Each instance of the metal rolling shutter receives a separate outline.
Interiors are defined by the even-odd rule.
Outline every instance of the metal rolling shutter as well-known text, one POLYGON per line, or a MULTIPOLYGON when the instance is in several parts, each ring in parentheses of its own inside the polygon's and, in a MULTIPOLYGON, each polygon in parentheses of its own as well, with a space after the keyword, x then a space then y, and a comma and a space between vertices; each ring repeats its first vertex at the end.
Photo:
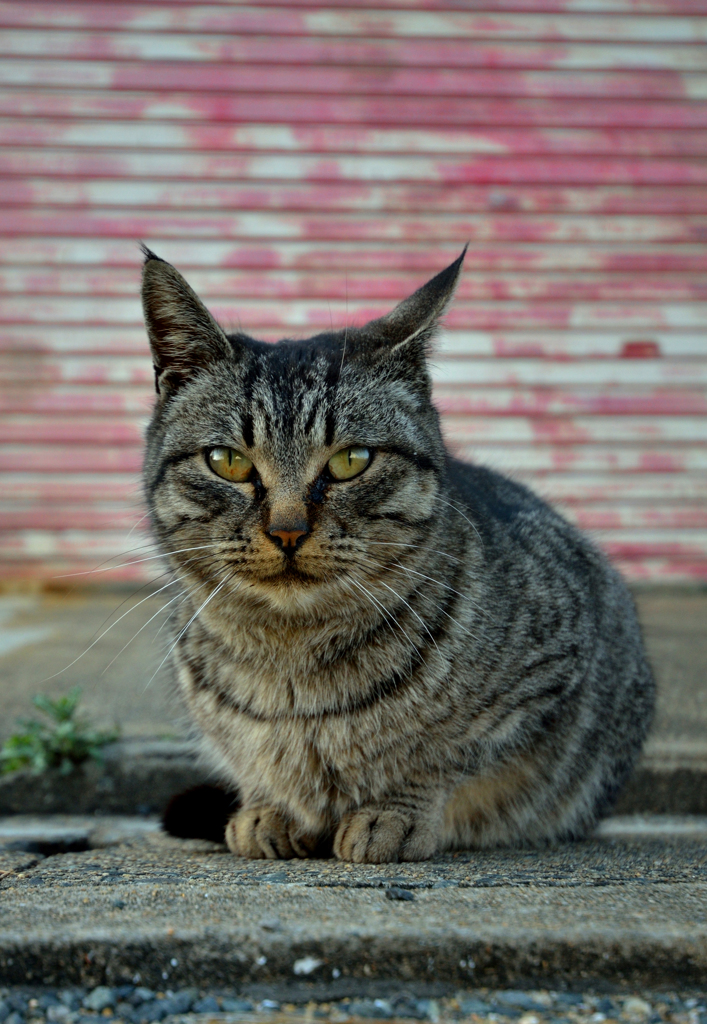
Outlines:
MULTIPOLYGON (((707 288, 707 4, 702 0, 388 0, 318 3, 74 2, 0 2, 0 184, 3 200, 0 252, 2 393, 1 398, 0 524, 7 577, 43 579, 89 567, 141 543, 137 522, 142 431, 152 399, 151 370, 138 306, 139 238, 180 268, 223 322, 271 339, 378 316, 452 259, 470 239, 466 272, 435 361, 437 393, 451 444, 463 454, 528 481, 595 536, 632 580, 707 580, 707 349, 704 331, 707 288)), ((145 563, 112 569, 97 579, 145 577, 145 563)))

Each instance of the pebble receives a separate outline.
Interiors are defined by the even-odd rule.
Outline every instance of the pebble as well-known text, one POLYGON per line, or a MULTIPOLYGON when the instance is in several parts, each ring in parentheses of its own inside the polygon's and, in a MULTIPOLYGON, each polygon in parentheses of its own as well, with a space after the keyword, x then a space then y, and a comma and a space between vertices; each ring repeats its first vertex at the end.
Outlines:
POLYGON ((415 901, 415 894, 410 890, 395 886, 387 887, 385 894, 388 899, 394 901, 415 901))
MULTIPOLYGON (((604 1024, 707 1024, 707 993, 625 993, 608 996, 599 993, 480 989, 458 993, 455 998, 428 999, 391 984, 390 993, 375 999, 362 982, 360 995, 319 1004, 307 995, 308 1007, 291 1005, 279 985, 272 990, 284 1001, 287 1013, 304 1019, 345 1023, 350 1017, 382 1021, 395 1020, 434 1024, 604 1024)), ((156 991, 148 987, 126 984, 114 986, 100 985, 90 989, 78 987, 55 989, 0 987, 0 1024, 158 1024, 162 1021, 178 1024, 209 1024, 216 1013, 244 1014, 282 1009, 280 999, 261 999, 256 1003, 242 995, 215 989, 200 989, 194 986, 156 991)), ((307 978, 309 970, 298 971, 307 978)))
POLYGON ((145 987, 136 987, 133 991, 129 998, 129 1002, 137 1007, 141 1003, 153 1000, 155 995, 154 991, 145 987))
MULTIPOLYGON (((612 1016, 616 1011, 613 1001, 609 997, 605 997, 598 1000, 595 1004, 595 1010, 608 1016, 612 1016)), ((581 997, 577 997, 579 1000, 581 1003, 581 997)))
POLYGON ((196 1013, 218 1013, 220 1008, 216 999, 212 996, 207 996, 193 1003, 192 1009, 196 1013))
POLYGON ((461 998, 459 1001, 459 1007, 462 1014, 466 1016, 471 1014, 484 1015, 491 1011, 491 1004, 477 998, 472 997, 470 998, 461 998))
POLYGON ((515 1009, 526 1011, 539 1011, 543 1012, 546 1008, 544 1005, 538 1002, 529 994, 525 992, 516 990, 507 990, 496 993, 496 1003, 503 1007, 509 1007, 515 1009))
POLYGON ((109 1007, 114 1007, 116 1000, 113 989, 103 986, 99 986, 83 999, 83 1004, 87 1009, 92 1010, 98 1013, 109 1007))
POLYGON ((381 1019, 388 1019, 394 1016, 391 1005, 382 1000, 372 1000, 364 999, 352 1002, 347 1006, 348 1011, 351 1015, 364 1018, 381 1019))
POLYGON ((651 1004, 640 998, 633 997, 626 1000, 623 1007, 623 1014, 628 1017, 641 1020, 649 1016, 653 1010, 651 1004))

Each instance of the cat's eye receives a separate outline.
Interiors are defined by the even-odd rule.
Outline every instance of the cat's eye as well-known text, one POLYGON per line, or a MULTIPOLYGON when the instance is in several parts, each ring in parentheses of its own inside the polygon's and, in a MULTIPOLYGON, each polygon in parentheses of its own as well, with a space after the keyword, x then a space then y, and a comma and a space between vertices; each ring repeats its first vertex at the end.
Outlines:
POLYGON ((235 449, 224 447, 217 447, 210 450, 208 454, 208 462, 214 472, 225 479, 237 482, 245 482, 249 477, 253 468, 253 463, 247 456, 235 449))
POLYGON ((362 446, 352 446, 343 449, 332 456, 328 463, 328 467, 331 474, 336 480, 346 480, 354 478, 365 470, 369 463, 371 458, 369 450, 362 446))

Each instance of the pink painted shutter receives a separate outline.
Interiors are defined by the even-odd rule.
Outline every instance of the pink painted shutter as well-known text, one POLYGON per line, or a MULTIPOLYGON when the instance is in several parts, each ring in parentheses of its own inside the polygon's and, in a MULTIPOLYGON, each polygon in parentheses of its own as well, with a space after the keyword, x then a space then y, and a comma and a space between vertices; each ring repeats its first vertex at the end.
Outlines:
MULTIPOLYGON (((8 576, 45 578, 90 567, 144 542, 130 530, 140 516, 141 436, 152 399, 151 370, 138 304, 139 238, 180 268, 224 323, 268 338, 304 334, 381 314, 470 245, 464 278, 435 360, 436 389, 450 443, 458 452, 526 480, 589 530, 632 580, 707 580, 707 362, 705 300, 707 293, 707 3, 703 0, 409 0, 242 3, 23 0, 0 3, 0 184, 3 200, 0 264, 2 366, 0 488, 1 545, 8 576)), ((94 578, 145 578, 145 564, 115 568, 94 578)))

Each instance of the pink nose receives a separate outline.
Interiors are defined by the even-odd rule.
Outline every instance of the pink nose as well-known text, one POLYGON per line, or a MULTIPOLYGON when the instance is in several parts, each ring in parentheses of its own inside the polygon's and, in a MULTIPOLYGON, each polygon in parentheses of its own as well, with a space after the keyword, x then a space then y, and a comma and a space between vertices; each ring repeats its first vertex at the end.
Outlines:
POLYGON ((283 549, 291 548, 295 548, 300 537, 304 536, 308 533, 308 529, 292 529, 288 530, 275 528, 268 531, 271 536, 279 539, 282 545, 283 549))

